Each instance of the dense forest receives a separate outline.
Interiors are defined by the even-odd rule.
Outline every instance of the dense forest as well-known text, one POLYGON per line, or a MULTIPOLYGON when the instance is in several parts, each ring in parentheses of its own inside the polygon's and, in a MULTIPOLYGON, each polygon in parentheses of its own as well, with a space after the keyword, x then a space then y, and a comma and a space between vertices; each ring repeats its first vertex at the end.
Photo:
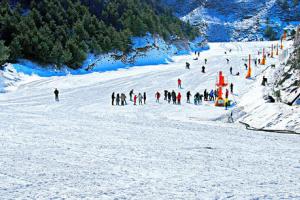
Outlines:
POLYGON ((142 36, 149 32, 153 34, 157 34, 169 41, 172 35, 182 39, 192 39, 198 35, 198 30, 187 23, 181 21, 173 15, 171 11, 161 6, 157 1, 149 0, 57 0, 2 0, 0 4, 0 65, 7 61, 14 61, 19 58, 24 58, 32 60, 42 64, 54 64, 58 67, 65 65, 75 69, 81 66, 82 62, 86 59, 88 52, 99 54, 119 50, 125 52, 130 52, 131 48, 130 36, 142 36))

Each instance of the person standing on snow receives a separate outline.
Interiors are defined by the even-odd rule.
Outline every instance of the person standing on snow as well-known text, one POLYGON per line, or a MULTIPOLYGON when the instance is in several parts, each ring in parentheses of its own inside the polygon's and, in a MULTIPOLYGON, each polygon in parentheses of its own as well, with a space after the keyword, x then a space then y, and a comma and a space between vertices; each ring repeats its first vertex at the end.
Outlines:
POLYGON ((204 101, 207 101, 208 99, 208 93, 206 89, 204 91, 204 101))
POLYGON ((112 95, 111 99, 112 97, 112 106, 114 106, 115 94, 113 91, 112 95))
POLYGON ((207 59, 205 57, 204 62, 205 60, 205 64, 207 64, 207 59))
POLYGON ((146 103, 146 93, 145 91, 143 96, 144 102, 145 105, 146 103))
POLYGON ((142 105, 143 97, 141 93, 138 94, 139 105, 142 105))
POLYGON ((191 92, 189 90, 187 93, 187 103, 190 103, 191 92))
POLYGON ((202 104, 203 95, 201 93, 201 96, 198 92, 199 98, 199 104, 201 102, 202 104))
POLYGON ((55 101, 59 101, 59 92, 57 88, 56 87, 54 91, 55 97, 55 101))
POLYGON ((229 60, 230 59, 226 58, 227 64, 229 64, 229 60))
POLYGON ((173 104, 176 104, 176 94, 174 90, 172 92, 172 98, 173 104))
POLYGON ((134 105, 136 105, 137 97, 137 95, 134 95, 133 102, 134 100, 134 105))
POLYGON ((232 69, 233 71, 232 65, 230 68, 230 74, 232 75, 233 74, 232 69))
POLYGON ((126 98, 126 96, 123 92, 121 95, 121 104, 122 106, 127 105, 126 98))
POLYGON ((119 92, 116 96, 116 105, 118 105, 119 107, 120 103, 120 97, 119 92))
POLYGON ((179 92, 177 96, 177 104, 180 105, 181 103, 181 93, 179 92))
POLYGON ((244 64, 246 71, 248 69, 248 65, 246 63, 244 64))
POLYGON ((168 91, 166 90, 164 90, 164 100, 167 101, 168 91))
POLYGON ((214 90, 214 94, 215 100, 218 96, 218 89, 214 90))
MULTIPOLYGON (((194 101, 195 105, 196 105, 200 104, 200 100, 201 96, 199 93, 200 92, 197 92, 194 97, 194 101)), ((202 101, 202 100, 201 99, 201 101, 202 101)))
POLYGON ((202 66, 202 73, 205 73, 205 66, 202 66))
POLYGON ((172 94, 171 96, 171 92, 168 92, 168 102, 170 105, 172 94))
POLYGON ((178 88, 180 88, 181 90, 182 86, 181 83, 182 85, 182 83, 181 79, 178 79, 178 88))
POLYGON ((190 63, 186 62, 186 69, 190 69, 190 63))
POLYGON ((230 90, 233 95, 233 83, 231 83, 230 86, 230 90))
POLYGON ((209 97, 210 101, 214 101, 214 92, 215 91, 211 90, 209 95, 210 99, 209 97))
POLYGON ((159 103, 160 95, 161 94, 157 91, 155 95, 156 99, 156 102, 159 103))
POLYGON ((198 103, 197 92, 194 96, 194 105, 197 105, 198 103))
POLYGON ((227 110, 229 102, 228 98, 225 98, 225 103, 224 101, 225 109, 226 110, 227 110))
POLYGON ((229 94, 228 88, 227 90, 226 88, 225 96, 226 100, 228 98, 229 94))
POLYGON ((130 98, 130 101, 132 101, 132 97, 134 92, 134 90, 132 89, 129 94, 130 98))

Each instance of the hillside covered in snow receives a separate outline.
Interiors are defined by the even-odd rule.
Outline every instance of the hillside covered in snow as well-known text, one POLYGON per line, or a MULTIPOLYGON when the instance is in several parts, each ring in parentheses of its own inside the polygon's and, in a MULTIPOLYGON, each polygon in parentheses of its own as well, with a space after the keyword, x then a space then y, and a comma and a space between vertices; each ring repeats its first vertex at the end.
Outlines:
POLYGON ((283 28, 290 27, 295 27, 300 21, 300 5, 299 1, 289 0, 265 0, 261 1, 257 0, 246 0, 242 1, 238 0, 224 0, 220 1, 210 0, 198 0, 192 1, 186 0, 166 0, 165 3, 174 8, 178 16, 182 17, 183 20, 188 21, 195 25, 199 26, 203 33, 205 33, 209 41, 249 41, 265 39, 278 39, 282 33, 283 28), (272 34, 265 34, 266 30, 269 26, 272 30, 272 34), (186 8, 183 10, 179 8, 186 8))
MULTIPOLYGON (((296 199, 300 199, 299 168, 300 135, 249 131, 239 121, 247 123, 253 127, 266 129, 300 131, 300 107, 287 105, 280 102, 269 103, 265 96, 272 95, 272 76, 279 68, 283 51, 273 58, 267 58, 267 66, 255 65, 252 60, 252 79, 245 79, 247 72, 244 66, 250 53, 254 58, 262 58, 256 53, 264 48, 269 49, 273 42, 235 42, 233 43, 211 43, 208 51, 201 52, 197 61, 195 54, 172 57, 173 62, 160 65, 153 65, 86 74, 43 77, 39 76, 24 76, 22 72, 16 72, 12 69, 4 72, 5 76, 19 77, 21 82, 13 91, 0 94, 0 145, 1 165, 0 182, 0 196, 6 199, 26 198, 33 199, 161 199, 296 199), (228 95, 232 103, 227 110, 223 107, 214 107, 214 101, 204 101, 195 106, 192 95, 190 104, 186 102, 186 94, 188 90, 194 95, 205 90, 215 89, 219 70, 224 72, 226 83, 234 83, 234 90, 228 95), (163 99, 164 90, 173 91, 182 94, 181 105, 169 103, 163 99), (111 106, 111 96, 113 92, 126 94, 128 104, 124 106, 111 106), (135 95, 146 92, 147 96, 146 104, 134 105, 129 99, 128 92, 133 89, 135 95), (59 103, 54 100, 54 87, 59 89, 59 103), (162 95, 160 102, 156 102, 155 94, 158 90, 162 95), (260 85, 264 75, 270 81, 264 86, 260 85), (178 89, 177 82, 178 77, 182 80, 182 87, 178 89), (185 68, 186 62, 190 62, 190 70, 185 68), (202 65, 206 67, 206 73, 202 73, 202 65), (232 65, 233 75, 229 70, 232 65), (230 120, 231 112, 234 123, 230 120), (205 57, 208 61, 205 66, 205 57), (271 68, 272 63, 276 68, 271 68)), ((285 49, 291 48, 292 43, 287 41, 285 49)))

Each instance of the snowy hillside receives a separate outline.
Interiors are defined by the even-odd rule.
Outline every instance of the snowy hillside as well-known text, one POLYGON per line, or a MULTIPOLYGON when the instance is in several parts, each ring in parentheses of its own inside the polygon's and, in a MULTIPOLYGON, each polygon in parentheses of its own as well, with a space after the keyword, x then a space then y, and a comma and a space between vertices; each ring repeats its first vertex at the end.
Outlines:
MULTIPOLYGON (((294 26, 300 23, 300 2, 295 6, 294 1, 286 1, 287 3, 288 4, 280 3, 285 1, 277 0, 260 1, 258 0, 247 0, 243 1, 237 0, 225 0, 219 1, 208 0, 204 1, 197 1, 197 6, 193 3, 193 9, 187 14, 184 12, 179 13, 184 21, 190 21, 192 24, 200 26, 207 36, 209 41, 250 41, 264 39, 265 37, 264 33, 267 25, 273 28, 277 38, 282 34, 281 30, 288 26, 294 26)), ((178 6, 188 4, 189 1, 176 1, 178 6)))
POLYGON ((173 199, 300 199, 300 193, 300 139, 298 135, 258 132, 247 130, 237 121, 241 120, 259 128, 300 130, 300 106, 289 107, 277 102, 272 104, 266 102, 263 97, 268 88, 260 85, 262 76, 271 73, 273 68, 265 69, 271 64, 279 65, 280 61, 278 57, 267 59, 267 65, 255 67, 252 62, 253 72, 252 79, 245 79, 246 71, 244 66, 249 53, 255 58, 260 58, 256 53, 271 46, 272 42, 257 42, 235 43, 210 43, 210 50, 202 52, 198 61, 193 54, 173 57, 173 62, 168 64, 154 65, 79 75, 56 76, 40 78, 31 77, 31 81, 20 85, 16 91, 0 94, 0 156, 0 196, 5 199, 173 199), (234 92, 228 96, 235 104, 227 110, 222 107, 215 107, 213 102, 206 101, 198 105, 186 103, 186 92, 190 90, 193 95, 197 92, 203 93, 204 89, 215 89, 217 74, 221 69, 225 75, 225 82, 234 83, 234 92), (148 97, 145 105, 134 106, 129 100, 127 106, 111 106, 111 92, 128 94, 132 88, 136 94, 146 92, 148 97), (183 94, 182 105, 169 104, 161 98, 159 103, 155 103, 155 92, 165 90, 174 90, 183 94), (60 101, 55 103, 53 91, 57 87, 60 92, 60 101), (204 58, 208 58, 205 74, 200 71, 204 63, 204 58), (228 123, 228 117, 232 111, 236 123, 228 123), (232 65, 234 74, 240 71, 240 76, 230 75, 229 69, 232 65), (177 78, 182 80, 182 90, 177 87, 177 78), (185 69, 185 61, 192 65, 190 70, 185 69), (231 61, 226 64, 226 57, 231 61))

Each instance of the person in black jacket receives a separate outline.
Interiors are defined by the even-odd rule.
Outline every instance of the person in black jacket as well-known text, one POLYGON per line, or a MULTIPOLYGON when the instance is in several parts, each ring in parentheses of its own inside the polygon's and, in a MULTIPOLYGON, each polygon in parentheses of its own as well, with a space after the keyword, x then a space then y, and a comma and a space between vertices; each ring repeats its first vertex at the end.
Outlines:
POLYGON ((176 104, 176 98, 177 96, 174 90, 172 92, 172 98, 173 104, 176 104))
POLYGON ((55 88, 54 92, 55 96, 55 100, 58 101, 59 101, 59 92, 57 88, 55 88))
POLYGON ((187 103, 190 103, 191 92, 189 90, 187 93, 187 103))
POLYGON ((112 106, 114 106, 115 94, 113 91, 112 95, 111 99, 112 97, 112 106))
POLYGON ((120 103, 120 95, 119 92, 116 96, 116 105, 118 105, 119 107, 120 103))
POLYGON ((167 101, 168 91, 166 90, 164 90, 164 100, 167 101))
POLYGON ((172 98, 171 92, 168 92, 168 103, 172 102, 171 101, 171 96, 172 98))
POLYGON ((143 96, 144 104, 146 104, 146 93, 145 91, 143 96))

